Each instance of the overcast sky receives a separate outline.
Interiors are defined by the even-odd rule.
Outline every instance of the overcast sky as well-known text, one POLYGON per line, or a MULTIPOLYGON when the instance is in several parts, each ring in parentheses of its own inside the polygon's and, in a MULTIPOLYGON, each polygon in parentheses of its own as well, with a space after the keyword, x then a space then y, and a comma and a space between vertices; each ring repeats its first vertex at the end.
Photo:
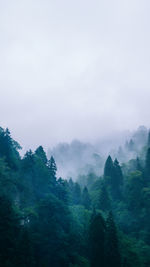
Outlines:
POLYGON ((68 0, 0 0, 0 126, 9 128, 13 136, 26 148, 34 148, 40 144, 46 146, 52 146, 59 142, 70 141, 75 138, 87 141, 95 140, 116 130, 134 129, 140 125, 150 126, 150 4, 149 0, 68 0))

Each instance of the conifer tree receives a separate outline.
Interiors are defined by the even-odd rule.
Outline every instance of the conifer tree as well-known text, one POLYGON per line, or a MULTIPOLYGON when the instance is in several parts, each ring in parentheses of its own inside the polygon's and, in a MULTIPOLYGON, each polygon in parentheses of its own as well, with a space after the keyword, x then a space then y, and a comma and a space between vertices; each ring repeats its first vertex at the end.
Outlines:
POLYGON ((116 198, 120 198, 121 196, 121 188, 123 184, 123 176, 121 168, 117 159, 115 159, 114 164, 114 181, 113 185, 114 185, 113 191, 115 199, 116 198))
POLYGON ((137 156, 136 161, 136 169, 141 172, 143 171, 143 169, 140 162, 140 160, 137 156))
POLYGON ((111 157, 109 156, 106 161, 104 169, 104 179, 105 185, 107 185, 109 190, 112 197, 112 198, 116 199, 121 197, 121 187, 123 183, 123 176, 121 168, 117 159, 113 162, 111 157))
POLYGON ((74 184, 73 193, 73 202, 76 206, 77 205, 81 204, 81 190, 80 186, 77 182, 74 184))
POLYGON ((1 195, 0 198, 0 267, 8 266, 10 266, 6 264, 9 262, 13 265, 9 265, 11 266, 15 266, 16 258, 15 260, 17 244, 17 239, 19 235, 19 221, 15 212, 13 208, 12 203, 8 197, 4 195, 1 195))
POLYGON ((110 201, 106 187, 104 183, 102 183, 100 192, 99 201, 99 207, 102 211, 106 211, 110 210, 111 205, 110 201))
POLYGON ((114 174, 114 168, 112 159, 110 155, 109 155, 106 161, 104 169, 104 177, 112 177, 114 174))
POLYGON ((52 155, 50 159, 48 162, 48 166, 50 173, 51 177, 55 179, 56 179, 56 175, 57 169, 56 163, 52 155))
POLYGON ((105 229, 106 227, 105 222, 101 214, 96 214, 98 215, 92 216, 92 218, 89 231, 89 249, 90 261, 91 267, 105 267, 105 229))
POLYGON ((121 267, 121 258, 119 248, 119 243, 117 235, 117 230, 114 221, 113 216, 111 212, 110 211, 106 222, 106 234, 105 251, 105 259, 106 267, 121 267))
POLYGON ((145 173, 146 177, 148 180, 149 182, 150 178, 150 146, 147 151, 146 157, 145 168, 145 173))
POLYGON ((88 209, 89 210, 91 205, 91 201, 87 187, 84 187, 82 194, 82 205, 86 208, 84 209, 88 209))
POLYGON ((10 131, 9 132, 8 127, 5 131, 4 129, 0 127, 0 157, 4 157, 9 167, 10 167, 16 170, 18 167, 19 162, 20 160, 20 156, 18 150, 21 149, 20 145, 14 140, 11 138, 10 131))
POLYGON ((47 157, 45 152, 42 146, 39 146, 35 151, 35 155, 39 157, 43 162, 45 164, 47 164, 47 157))

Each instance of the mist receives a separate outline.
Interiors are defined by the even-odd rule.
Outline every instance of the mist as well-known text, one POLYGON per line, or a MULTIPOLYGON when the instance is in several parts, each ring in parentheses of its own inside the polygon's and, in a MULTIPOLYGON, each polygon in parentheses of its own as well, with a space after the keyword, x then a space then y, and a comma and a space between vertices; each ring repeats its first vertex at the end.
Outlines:
POLYGON ((95 143, 101 138, 103 139, 119 131, 135 130, 140 124, 149 127, 149 116, 147 111, 149 107, 150 89, 149 69, 150 49, 149 24, 150 20, 148 11, 150 5, 149 1, 99 1, 79 1, 71 2, 67 0, 47 1, 13 1, 8 0, 0 3, 0 91, 1 95, 0 102, 0 110, 1 118, 0 123, 2 127, 9 127, 14 138, 18 140, 24 149, 24 151, 30 148, 35 149, 40 143, 46 150, 50 147, 54 146, 61 142, 71 142, 75 139, 85 142, 95 143))
POLYGON ((94 143, 86 143, 79 140, 74 140, 70 143, 60 143, 57 145, 48 149, 48 158, 54 155, 58 168, 58 177, 60 176, 66 179, 70 179, 77 180, 79 176, 93 174, 91 175, 103 176, 105 162, 109 155, 111 156, 113 160, 118 159, 121 165, 128 162, 132 159, 135 159, 140 156, 145 161, 145 152, 142 156, 141 152, 147 147, 148 138, 148 134, 149 130, 144 126, 140 126, 135 131, 116 132, 113 136, 113 134, 104 138, 101 138, 94 143))

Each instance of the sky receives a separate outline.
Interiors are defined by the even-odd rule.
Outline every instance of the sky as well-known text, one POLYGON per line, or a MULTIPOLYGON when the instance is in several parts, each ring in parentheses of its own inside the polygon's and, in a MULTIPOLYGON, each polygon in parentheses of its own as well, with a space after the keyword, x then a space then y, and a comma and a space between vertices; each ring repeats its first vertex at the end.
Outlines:
POLYGON ((150 18, 149 14, 150 0, 75 0, 4 0, 0 0, 0 126, 9 128, 14 138, 26 149, 33 148, 42 145, 46 148, 53 146, 60 142, 70 142, 74 139, 91 142, 117 131, 132 130, 141 125, 150 126, 150 36, 149 32, 150 26, 150 18))

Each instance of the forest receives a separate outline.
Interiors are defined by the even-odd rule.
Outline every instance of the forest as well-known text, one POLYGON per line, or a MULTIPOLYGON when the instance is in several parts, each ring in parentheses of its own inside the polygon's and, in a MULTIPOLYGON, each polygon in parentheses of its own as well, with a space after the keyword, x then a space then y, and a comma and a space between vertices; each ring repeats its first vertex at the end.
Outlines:
MULTIPOLYGON (((42 146, 39 146, 34 152, 30 150, 26 152, 24 156, 20 155, 21 145, 13 139, 8 129, 0 128, 0 267, 136 267, 150 267, 150 132, 147 132, 146 136, 140 137, 140 144, 133 140, 127 140, 125 148, 121 148, 116 152, 108 154, 104 161, 103 170, 101 174, 102 164, 97 163, 95 172, 94 168, 88 168, 87 172, 79 174, 76 178, 72 177, 68 178, 57 176, 57 164, 54 155, 47 156, 42 146)), ((80 150, 77 156, 80 162, 80 150)))

